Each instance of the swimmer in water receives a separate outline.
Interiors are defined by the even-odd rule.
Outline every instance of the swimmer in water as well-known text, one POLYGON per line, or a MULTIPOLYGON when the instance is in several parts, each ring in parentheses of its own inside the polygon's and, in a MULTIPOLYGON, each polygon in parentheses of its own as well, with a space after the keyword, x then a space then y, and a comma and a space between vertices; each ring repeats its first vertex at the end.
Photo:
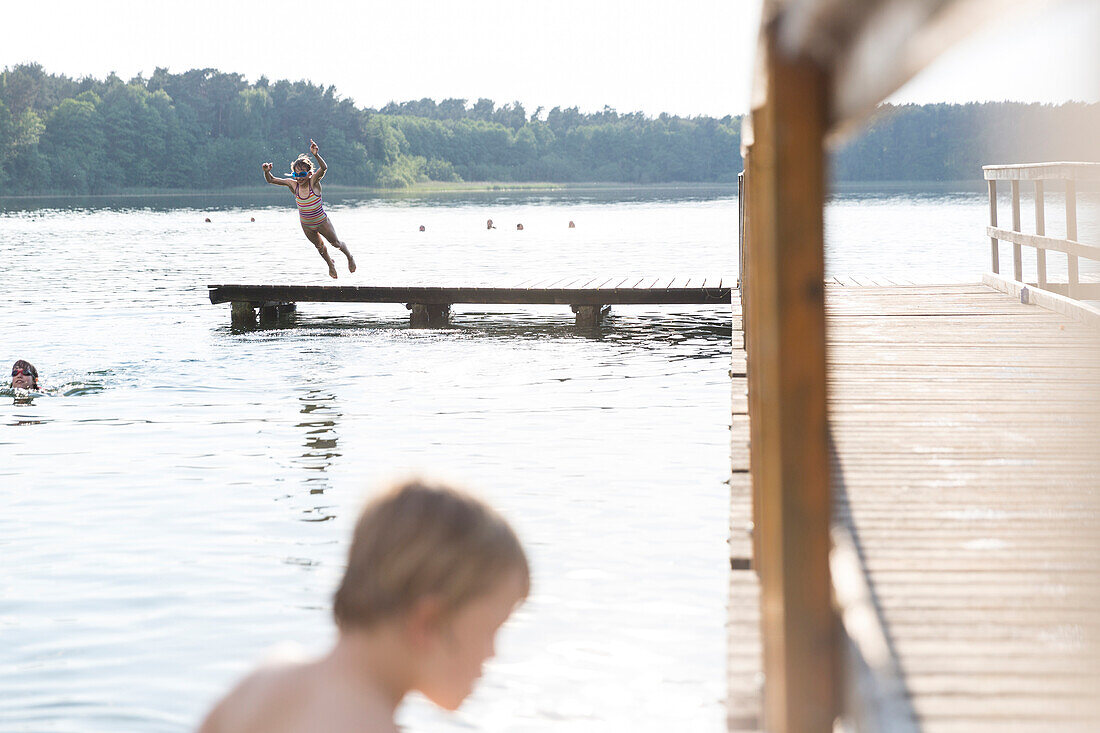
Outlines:
POLYGON ((310 151, 319 163, 316 172, 311 159, 303 153, 292 164, 292 178, 276 178, 271 173, 272 163, 261 164, 267 183, 285 186, 293 191, 299 212, 301 225, 306 237, 317 249, 327 264, 330 277, 336 279, 338 275, 336 267, 321 238, 328 240, 329 244, 342 252, 347 258, 349 272, 355 273, 356 269, 355 261, 347 246, 339 239, 330 220, 324 210, 321 197, 321 187, 320 182, 327 170, 327 165, 319 154, 317 145, 311 138, 310 143, 310 151))
POLYGON ((355 732, 398 733, 393 715, 404 697, 414 689, 445 710, 457 710, 483 672, 483 663, 494 655, 494 639, 500 627, 529 593, 528 561, 517 536, 504 519, 481 501, 448 487, 412 480, 393 487, 367 504, 354 529, 345 573, 333 600, 337 638, 331 650, 317 659, 265 666, 244 679, 209 714, 198 733, 351 733, 355 732))
POLYGON ((13 365, 11 374, 12 378, 11 385, 12 389, 34 390, 38 390, 38 373, 35 367, 25 360, 17 360, 13 365))

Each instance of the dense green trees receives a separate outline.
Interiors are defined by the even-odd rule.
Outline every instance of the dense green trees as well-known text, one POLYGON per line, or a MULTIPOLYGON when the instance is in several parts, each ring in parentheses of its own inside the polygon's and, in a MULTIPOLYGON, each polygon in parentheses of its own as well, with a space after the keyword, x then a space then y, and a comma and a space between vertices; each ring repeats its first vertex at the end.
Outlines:
MULTIPOLYGON (((26 192, 88 193, 151 188, 193 189, 259 185, 259 163, 275 161, 277 174, 315 137, 333 168, 330 182, 351 186, 403 187, 423 180, 601 182, 653 183, 681 181, 732 182, 740 168, 740 118, 623 115, 608 107, 591 114, 573 108, 527 111, 519 101, 497 107, 493 100, 425 99, 390 103, 380 110, 360 109, 329 86, 262 78, 252 84, 238 74, 196 68, 176 75, 158 67, 150 78, 73 79, 48 73, 38 64, 25 64, 0 71, 0 164, 4 176, 26 192)), ((833 159, 835 176, 848 180, 934 180, 978 178, 981 163, 1049 159, 1100 159, 1100 138, 1090 134, 1100 126, 1100 105, 1041 105, 1000 104, 885 106, 862 134, 841 148, 833 159)))

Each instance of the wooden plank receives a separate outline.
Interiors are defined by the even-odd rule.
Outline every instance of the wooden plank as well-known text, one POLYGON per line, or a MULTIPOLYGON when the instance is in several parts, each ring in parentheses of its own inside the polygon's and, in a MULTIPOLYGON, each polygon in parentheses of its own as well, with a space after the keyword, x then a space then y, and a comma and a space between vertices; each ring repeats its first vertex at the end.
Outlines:
POLYGON ((983 173, 986 180, 1048 180, 1055 179, 1075 181, 1080 180, 1096 181, 1100 179, 1100 163, 1080 162, 1052 162, 1046 163, 1000 165, 989 165, 983 166, 983 173))
MULTIPOLYGON (((466 304, 567 304, 590 305, 609 304, 729 304, 730 289, 705 290, 701 288, 675 289, 624 288, 599 290, 591 287, 565 289, 529 288, 455 287, 409 286, 405 287, 369 286, 220 285, 210 285, 209 292, 210 302, 297 303, 304 302, 466 304)), ((603 278, 603 283, 621 282, 622 278, 603 278)))
POLYGON ((1080 257, 1100 261, 1100 246, 1086 243, 1018 232, 991 227, 987 227, 987 236, 1028 246, 1065 253, 1075 258, 1080 257))
POLYGON ((837 488, 833 520, 848 527, 858 542, 862 565, 921 729, 995 730, 1014 726, 1038 729, 1095 730, 1097 721, 1096 610, 1100 587, 1095 571, 1100 508, 1094 488, 1100 465, 1095 436, 1100 432, 1100 343, 1096 332, 1057 313, 1020 303, 1021 284, 997 306, 986 294, 966 289, 915 288, 915 298, 894 290, 831 289, 828 293, 830 406, 835 455, 832 470, 837 488), (943 297, 940 303, 955 312, 929 317, 921 303, 943 297), (893 314, 886 318, 869 315, 885 309, 893 314))
POLYGON ((749 371, 759 388, 759 401, 750 402, 759 430, 760 451, 752 453, 752 474, 761 502, 759 572, 761 580, 765 678, 765 718, 769 731, 829 731, 833 730, 836 654, 829 568, 829 466, 827 445, 823 282, 824 274, 823 212, 825 167, 823 150, 826 127, 826 75, 806 60, 793 61, 779 51, 776 25, 762 28, 764 60, 764 93, 752 110, 752 163, 747 172, 751 257, 746 264, 751 290, 749 371))

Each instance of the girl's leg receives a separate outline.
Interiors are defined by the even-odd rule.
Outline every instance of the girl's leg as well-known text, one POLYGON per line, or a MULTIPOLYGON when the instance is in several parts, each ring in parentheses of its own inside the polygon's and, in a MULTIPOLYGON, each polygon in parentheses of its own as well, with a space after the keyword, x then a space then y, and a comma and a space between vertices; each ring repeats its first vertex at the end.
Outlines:
POLYGON ((306 237, 316 248, 325 261, 328 266, 330 277, 336 279, 338 275, 335 265, 328 253, 324 243, 320 238, 317 231, 311 230, 303 225, 302 227, 306 237))
POLYGON ((356 264, 354 259, 347 246, 341 242, 336 234, 330 219, 326 218, 317 231, 326 238, 332 245, 346 255, 348 262, 349 272, 356 272, 356 264))

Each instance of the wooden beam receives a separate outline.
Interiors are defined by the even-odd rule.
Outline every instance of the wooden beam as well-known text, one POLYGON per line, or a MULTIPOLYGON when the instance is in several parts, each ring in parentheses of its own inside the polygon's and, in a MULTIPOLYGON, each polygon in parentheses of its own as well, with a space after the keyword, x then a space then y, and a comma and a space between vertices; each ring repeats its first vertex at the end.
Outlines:
POLYGON ((772 732, 833 730, 836 641, 829 566, 831 510, 826 415, 823 220, 828 78, 813 62, 788 59, 779 53, 775 23, 765 27, 766 102, 752 111, 754 138, 748 175, 750 219, 748 286, 752 297, 751 370, 757 389, 752 473, 761 499, 759 537, 765 665, 765 727, 772 732))
MULTIPOLYGON (((1020 192, 1020 182, 1017 180, 1011 180, 1011 195, 1012 227, 1014 232, 1021 232, 1020 192)), ((1022 245, 1018 242, 1013 242, 1013 270, 1015 279, 1019 281, 1023 280, 1022 269, 1022 245)))
POLYGON ((828 106, 828 126, 831 132, 846 133, 852 131, 857 123, 873 112, 876 106, 952 45, 980 27, 985 20, 1017 10, 995 0, 816 0, 787 0, 783 2, 766 2, 765 13, 770 9, 780 22, 782 50, 792 56, 798 55, 814 59, 831 76, 828 106))
POLYGON ((1045 163, 998 165, 983 166, 983 173, 986 180, 1049 180, 1054 179, 1088 181, 1095 181, 1100 180, 1100 163, 1080 162, 1049 162, 1045 163))
POLYGON ((993 238, 1042 249, 1064 253, 1073 256, 1076 260, 1077 256, 1100 261, 1100 245, 1082 243, 1068 239, 1062 239, 1030 234, 987 226, 987 235, 993 238))
MULTIPOLYGON (((547 304, 570 305, 641 304, 729 304, 731 288, 675 287, 646 288, 618 287, 599 290, 594 286, 585 288, 528 288, 462 287, 258 285, 225 284, 208 286, 210 299, 213 304, 232 301, 259 302, 332 302, 450 304, 547 304)), ((597 284, 625 281, 620 278, 596 278, 597 284)), ((665 277, 661 283, 672 286, 672 277, 665 277)))

